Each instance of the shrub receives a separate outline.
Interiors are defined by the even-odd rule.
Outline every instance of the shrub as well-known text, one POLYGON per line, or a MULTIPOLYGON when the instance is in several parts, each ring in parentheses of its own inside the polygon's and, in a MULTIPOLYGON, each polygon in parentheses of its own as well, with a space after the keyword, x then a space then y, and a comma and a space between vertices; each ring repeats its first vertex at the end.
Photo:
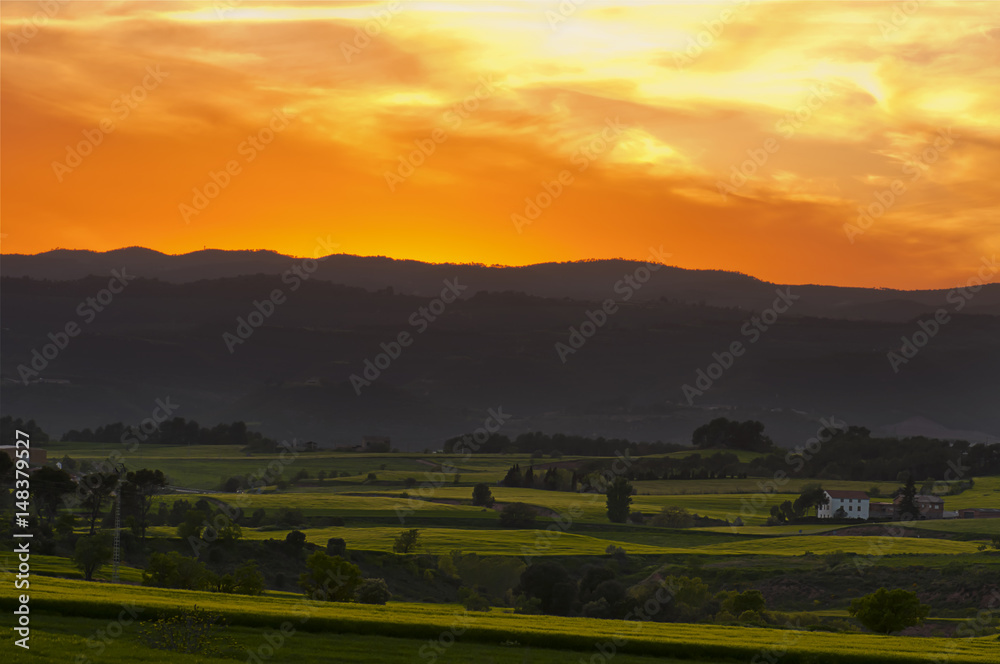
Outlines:
POLYGON ((364 580, 355 592, 355 601, 362 604, 384 605, 392 596, 384 579, 380 578, 369 578, 364 580))
POLYGON ((143 573, 142 585, 149 586, 195 590, 205 589, 211 580, 208 571, 204 564, 193 558, 183 556, 174 550, 165 554, 155 553, 150 556, 148 567, 143 573))
POLYGON ((534 528, 537 515, 536 510, 527 504, 518 502, 506 505, 501 511, 499 517, 500 525, 509 528, 534 528))
POLYGON ((360 568, 338 557, 332 557, 321 551, 316 551, 307 559, 307 566, 309 571, 300 575, 299 584, 313 600, 347 602, 354 598, 355 593, 362 582, 360 568))
POLYGON ((467 611, 473 611, 488 612, 491 608, 487 599, 482 596, 474 589, 463 587, 458 592, 459 601, 467 611))
POLYGON ((602 597, 597 600, 589 602, 583 605, 581 614, 585 617, 603 619, 609 619, 612 617, 611 612, 611 608, 606 599, 602 597))
POLYGON ((852 601, 848 612, 867 628, 875 632, 889 634, 920 623, 928 616, 930 607, 920 603, 915 593, 900 589, 889 590, 883 587, 873 593, 852 601))
POLYGON ((286 535, 285 544, 296 549, 301 549, 304 545, 306 541, 306 535, 298 530, 293 530, 286 535))
POLYGON ((249 560, 235 570, 232 578, 233 580, 232 593, 248 595, 254 596, 262 594, 265 586, 263 574, 260 571, 255 560, 249 560))
POLYGON ((327 553, 332 556, 344 556, 346 553, 346 541, 342 538, 330 538, 327 543, 327 553))
POLYGON ((674 506, 668 506, 662 508, 660 512, 653 517, 650 524, 657 527, 680 528, 689 528, 695 525, 694 519, 692 515, 688 513, 686 509, 674 506))
POLYGON ((140 628, 140 638, 148 647, 172 652, 218 657, 225 656, 231 648, 235 648, 235 644, 223 635, 227 622, 221 614, 209 612, 196 606, 189 610, 184 610, 179 614, 162 617, 151 623, 144 623, 140 628))

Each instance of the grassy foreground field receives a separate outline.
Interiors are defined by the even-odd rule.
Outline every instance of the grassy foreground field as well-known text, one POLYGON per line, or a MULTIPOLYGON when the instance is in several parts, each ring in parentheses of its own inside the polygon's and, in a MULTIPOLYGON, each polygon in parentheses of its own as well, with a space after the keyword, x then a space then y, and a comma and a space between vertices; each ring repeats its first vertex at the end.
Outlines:
MULTIPOLYGON (((35 641, 36 652, 47 658, 27 661, 70 661, 70 656, 85 650, 86 637, 72 632, 66 618, 85 617, 96 619, 92 624, 116 620, 124 605, 133 606, 141 618, 196 605, 224 614, 235 627, 256 629, 235 631, 242 648, 254 649, 286 621, 298 632, 317 634, 354 634, 354 638, 372 635, 443 643, 442 634, 460 631, 458 642, 491 645, 516 643, 519 651, 525 647, 574 651, 586 658, 618 640, 616 651, 626 654, 681 658, 703 662, 744 661, 779 648, 788 648, 782 662, 858 662, 913 662, 930 660, 935 654, 946 655, 951 664, 995 663, 998 649, 996 637, 973 639, 910 638, 860 634, 850 635, 744 627, 569 618, 520 615, 497 610, 486 613, 470 613, 458 606, 393 603, 383 606, 311 602, 286 593, 272 593, 253 599, 200 592, 95 584, 72 580, 46 578, 31 587, 31 603, 38 638, 51 634, 56 638, 46 647, 35 641)), ((130 661, 164 661, 161 653, 133 647, 130 661)), ((6 612, 14 606, 13 593, 5 583, 0 602, 6 612)), ((322 661, 294 658, 290 639, 287 654, 279 649, 276 661, 322 661)), ((421 661, 421 655, 405 646, 410 659, 378 661, 421 661)), ((573 661, 578 657, 565 651, 557 661, 573 661)), ((309 648, 306 639, 294 648, 309 648)), ((337 661, 372 661, 367 659, 337 661)))

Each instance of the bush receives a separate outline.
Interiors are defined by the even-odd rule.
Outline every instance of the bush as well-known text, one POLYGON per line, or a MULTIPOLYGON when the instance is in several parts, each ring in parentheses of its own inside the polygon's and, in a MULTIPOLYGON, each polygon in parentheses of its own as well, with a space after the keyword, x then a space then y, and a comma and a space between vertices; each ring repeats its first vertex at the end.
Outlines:
POLYGON ((233 582, 232 591, 237 594, 241 594, 254 596, 262 594, 265 586, 263 574, 259 570, 257 563, 253 560, 249 560, 235 570, 232 578, 233 582))
POLYGON ((344 556, 346 553, 346 541, 342 538, 330 538, 327 543, 327 553, 332 556, 344 556))
POLYGON ((650 524, 657 527, 680 528, 690 528, 694 526, 694 517, 683 508, 674 506, 668 506, 662 508, 660 512, 653 517, 650 524))
POLYGON ((499 519, 501 526, 509 528, 534 528, 537 515, 536 509, 524 503, 517 502, 506 505, 500 512, 499 519))
POLYGON ((338 557, 332 557, 321 551, 316 551, 306 560, 309 571, 300 575, 299 584, 313 600, 347 602, 354 598, 355 593, 362 582, 360 568, 338 557))
POLYGON ((140 638, 147 647, 173 652, 218 657, 227 656, 229 650, 235 648, 235 644, 230 639, 222 637, 228 621, 220 614, 206 611, 195 606, 190 610, 183 610, 180 614, 162 617, 150 624, 145 622, 140 629, 140 638))
POLYGON ((849 610, 850 615, 856 617, 861 624, 872 631, 887 634, 919 624, 928 616, 930 607, 920 603, 915 593, 901 589, 889 590, 883 587, 873 593, 852 601, 849 610))
POLYGON ((148 586, 194 590, 201 590, 206 588, 211 580, 206 566, 193 558, 183 556, 174 550, 166 554, 155 553, 150 556, 148 567, 143 573, 142 585, 148 586))
POLYGON ((369 578, 364 580, 355 592, 355 601, 362 604, 383 605, 392 597, 384 578, 369 578))
POLYGON ((589 602, 583 605, 581 614, 585 617, 603 619, 612 619, 611 608, 606 599, 602 597, 597 600, 589 602))
POLYGON ((467 611, 474 611, 487 612, 491 610, 488 600, 482 596, 474 589, 463 587, 458 592, 459 601, 467 611))
POLYGON ((286 535, 285 544, 294 548, 300 549, 305 545, 306 539, 306 535, 298 530, 293 530, 286 535))

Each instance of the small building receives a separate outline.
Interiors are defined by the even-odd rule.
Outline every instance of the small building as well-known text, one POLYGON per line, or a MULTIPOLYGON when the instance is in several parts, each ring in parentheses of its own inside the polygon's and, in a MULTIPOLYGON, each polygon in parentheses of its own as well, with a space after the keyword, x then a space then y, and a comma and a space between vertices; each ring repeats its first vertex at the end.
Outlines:
POLYGON ((1000 518, 1000 509, 988 508, 969 508, 958 510, 958 518, 1000 518))
MULTIPOLYGON (((47 464, 47 450, 31 446, 29 450, 28 460, 31 467, 39 467, 47 464)), ((0 450, 8 455, 12 461, 16 463, 17 457, 17 451, 25 448, 13 445, 0 446, 0 450)))
MULTIPOLYGON (((918 495, 913 498, 919 512, 918 519, 939 519, 944 518, 944 499, 938 496, 926 495, 918 495)), ((901 506, 903 498, 902 493, 894 499, 897 518, 902 517, 902 510, 901 506)))
POLYGON ((817 506, 817 518, 834 518, 840 516, 844 518, 869 519, 870 500, 866 492, 845 490, 825 490, 825 495, 827 499, 826 503, 817 506))
POLYGON ((889 502, 870 502, 869 507, 869 519, 892 519, 895 515, 895 507, 893 503, 889 502))
POLYGON ((389 437, 379 436, 363 436, 363 443, 361 451, 371 453, 387 453, 391 451, 391 440, 389 437))

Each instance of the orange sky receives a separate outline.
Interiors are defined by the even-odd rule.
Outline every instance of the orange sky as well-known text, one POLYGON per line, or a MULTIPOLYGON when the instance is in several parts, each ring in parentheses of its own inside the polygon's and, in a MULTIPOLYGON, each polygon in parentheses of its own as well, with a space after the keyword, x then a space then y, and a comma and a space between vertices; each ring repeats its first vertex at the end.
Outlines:
POLYGON ((34 253, 58 247, 103 250, 138 244, 173 254, 209 248, 267 248, 295 255, 312 255, 318 237, 331 237, 341 252, 436 261, 516 264, 607 257, 643 258, 661 244, 679 267, 736 270, 776 282, 920 288, 950 287, 973 276, 982 259, 1000 252, 1000 14, 995 3, 786 3, 782 2, 616 3, 416 3, 218 2, 3 3, 0 15, 0 199, 3 253, 34 253), (531 224, 516 224, 530 197, 547 201, 543 182, 559 181, 568 182, 531 224), (399 177, 400 159, 418 149, 415 141, 435 147, 419 166, 399 177), (856 231, 859 207, 888 208, 856 231), (734 169, 755 155, 747 181, 730 179, 734 169), (200 212, 193 189, 216 194, 200 212), (227 186, 213 190, 212 174, 227 186))

